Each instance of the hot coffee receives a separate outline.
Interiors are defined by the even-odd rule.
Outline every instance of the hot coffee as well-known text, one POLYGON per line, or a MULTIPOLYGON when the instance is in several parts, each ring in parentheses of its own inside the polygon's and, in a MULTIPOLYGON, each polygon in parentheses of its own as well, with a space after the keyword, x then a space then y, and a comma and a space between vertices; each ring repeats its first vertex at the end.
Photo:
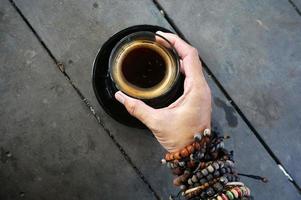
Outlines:
POLYGON ((131 96, 136 98, 148 100, 157 98, 167 93, 172 87, 177 80, 179 75, 178 61, 174 52, 168 42, 158 36, 154 36, 154 33, 143 32, 139 32, 134 35, 131 35, 121 41, 116 46, 111 54, 110 61, 110 75, 115 84, 118 89, 131 96))
POLYGON ((142 46, 131 50, 125 57, 121 65, 122 69, 122 73, 125 79, 130 83, 138 87, 143 88, 150 88, 156 85, 162 81, 165 75, 166 71, 166 65, 164 60, 162 56, 157 52, 151 48, 147 48, 142 46))

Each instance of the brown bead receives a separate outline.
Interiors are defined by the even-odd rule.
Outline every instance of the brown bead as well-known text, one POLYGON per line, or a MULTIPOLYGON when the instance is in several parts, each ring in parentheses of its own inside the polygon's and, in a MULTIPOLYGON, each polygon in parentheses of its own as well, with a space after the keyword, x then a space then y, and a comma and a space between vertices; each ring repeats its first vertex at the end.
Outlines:
POLYGON ((195 144, 194 142, 194 147, 196 150, 200 150, 201 149, 201 145, 197 142, 195 144))
POLYGON ((189 155, 189 151, 185 148, 181 150, 180 154, 182 158, 190 156, 189 155))
POLYGON ((183 174, 183 170, 181 168, 177 167, 173 169, 172 168, 172 173, 175 175, 179 175, 183 174))
POLYGON ((182 183, 181 179, 182 178, 178 177, 173 180, 173 184, 176 186, 180 186, 182 183))
POLYGON ((204 169, 206 167, 206 163, 205 162, 201 162, 200 167, 200 169, 204 169))
POLYGON ((166 153, 165 158, 166 161, 170 161, 170 153, 166 153))
POLYGON ((192 169, 193 168, 195 167, 195 162, 191 160, 187 163, 188 168, 192 169))
POLYGON ((209 187, 209 183, 207 181, 204 185, 205 188, 209 187))
POLYGON ((194 153, 194 149, 193 145, 190 145, 186 147, 188 151, 190 154, 194 153))
POLYGON ((217 159, 218 155, 218 152, 215 152, 211 153, 211 155, 213 160, 217 159))
POLYGON ((182 182, 186 182, 190 176, 190 174, 186 173, 182 174, 184 175, 179 176, 179 177, 182 182))
POLYGON ((174 152, 174 158, 178 160, 180 160, 181 159, 180 152, 176 152, 175 154, 174 152))

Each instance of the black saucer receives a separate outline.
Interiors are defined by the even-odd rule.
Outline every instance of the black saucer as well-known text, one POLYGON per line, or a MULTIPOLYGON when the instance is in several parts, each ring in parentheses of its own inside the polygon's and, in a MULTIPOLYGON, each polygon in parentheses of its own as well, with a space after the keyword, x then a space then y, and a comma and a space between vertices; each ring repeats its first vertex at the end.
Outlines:
MULTIPOLYGON (((142 31, 150 31, 155 33, 156 31, 171 32, 171 31, 162 27, 150 25, 137 25, 125 29, 115 34, 106 41, 101 48, 96 57, 93 64, 92 81, 94 91, 97 99, 100 104, 107 113, 113 118, 119 122, 128 126, 139 128, 147 128, 140 121, 130 115, 127 111, 122 104, 121 104, 114 98, 114 94, 118 91, 111 79, 108 70, 109 60, 110 54, 115 45, 123 38, 128 35, 135 32, 142 31)), ((182 91, 176 96, 178 97, 181 95, 182 91)))

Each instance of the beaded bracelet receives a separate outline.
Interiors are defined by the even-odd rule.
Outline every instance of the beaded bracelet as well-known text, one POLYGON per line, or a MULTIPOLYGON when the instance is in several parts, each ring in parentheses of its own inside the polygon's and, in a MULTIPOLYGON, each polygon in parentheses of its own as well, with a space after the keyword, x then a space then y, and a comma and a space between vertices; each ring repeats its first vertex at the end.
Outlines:
POLYGON ((198 151, 202 149, 206 144, 208 141, 211 134, 210 130, 209 129, 205 129, 204 133, 204 137, 203 138, 200 134, 196 134, 195 137, 196 141, 189 145, 185 147, 181 150, 177 152, 171 153, 167 153, 164 160, 163 158, 161 162, 164 164, 168 161, 179 160, 183 159, 194 153, 194 151, 198 151))
POLYGON ((222 191, 225 186, 228 182, 228 181, 237 180, 238 177, 235 175, 231 174, 227 174, 219 178, 216 178, 212 180, 207 180, 209 181, 204 183, 200 186, 199 186, 189 189, 184 192, 185 197, 189 199, 190 198, 194 197, 200 194, 202 196, 206 197, 210 197, 214 195, 214 194, 222 191), (203 191, 203 195, 202 193, 203 191))
POLYGON ((229 188, 229 189, 222 192, 215 197, 214 197, 210 200, 230 200, 239 199, 243 198, 250 197, 250 189, 248 187, 244 186, 239 186, 241 187, 236 186, 235 187, 229 188))
MULTIPOLYGON (((250 190, 239 181, 239 178, 234 165, 233 156, 232 152, 227 151, 224 147, 223 139, 226 137, 218 137, 218 134, 206 128, 202 134, 199 133, 195 135, 193 143, 174 153, 167 153, 161 161, 162 164, 166 164, 167 167, 171 169, 172 173, 177 176, 173 181, 174 185, 180 187, 181 191, 178 195, 181 194, 187 199, 197 198, 198 199, 227 200, 247 198, 250 196, 250 190)), ((170 199, 174 199, 171 196, 170 199)))

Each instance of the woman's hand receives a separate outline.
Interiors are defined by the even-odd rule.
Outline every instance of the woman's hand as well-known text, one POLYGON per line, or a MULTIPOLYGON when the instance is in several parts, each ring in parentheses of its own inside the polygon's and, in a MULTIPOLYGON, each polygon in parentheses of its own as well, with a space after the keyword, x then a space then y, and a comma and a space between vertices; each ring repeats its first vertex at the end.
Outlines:
POLYGON ((210 128, 211 120, 211 94, 210 89, 204 77, 202 70, 202 65, 199 59, 197 49, 189 45, 177 36, 170 33, 157 32, 157 34, 161 35, 170 41, 178 53, 181 59, 181 72, 185 74, 184 88, 184 92, 182 96, 173 103, 167 107, 159 109, 155 109, 147 105, 142 101, 130 97, 119 91, 115 94, 115 98, 126 107, 129 113, 144 123, 152 132, 164 148, 171 152, 174 152, 193 142, 194 135, 199 132, 203 132, 206 128, 210 128))

